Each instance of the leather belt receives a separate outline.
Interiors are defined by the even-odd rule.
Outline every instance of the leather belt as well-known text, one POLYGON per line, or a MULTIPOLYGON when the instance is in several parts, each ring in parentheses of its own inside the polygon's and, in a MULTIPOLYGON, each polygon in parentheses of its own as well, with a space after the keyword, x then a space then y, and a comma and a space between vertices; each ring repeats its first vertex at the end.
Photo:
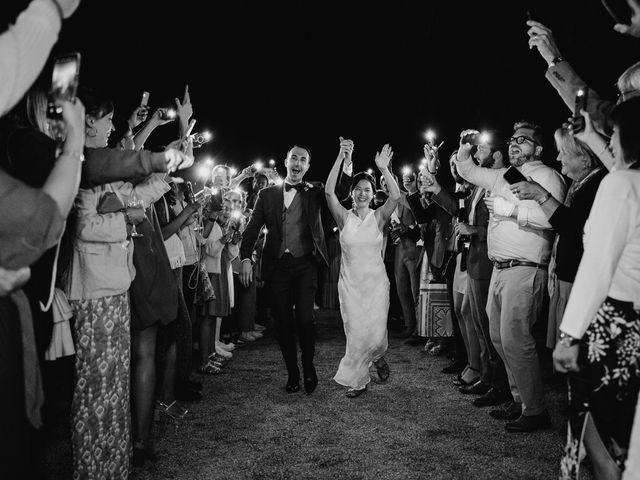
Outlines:
POLYGON ((528 261, 516 260, 508 260, 506 261, 494 261, 493 264, 496 269, 503 269, 510 268, 518 266, 525 266, 539 268, 547 268, 548 265, 541 264, 533 262, 528 261))

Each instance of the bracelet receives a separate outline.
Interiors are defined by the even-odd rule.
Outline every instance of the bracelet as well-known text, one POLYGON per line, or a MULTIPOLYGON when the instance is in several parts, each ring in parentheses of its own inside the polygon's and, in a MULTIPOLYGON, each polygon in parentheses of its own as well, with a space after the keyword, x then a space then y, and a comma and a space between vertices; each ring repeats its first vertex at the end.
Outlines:
POLYGON ((59 3, 58 0, 51 0, 51 1, 55 6, 58 12, 60 19, 61 23, 63 22, 64 18, 64 16, 62 8, 59 3))
POLYGON ((538 204, 541 205, 548 201, 551 196, 551 195, 548 191, 541 201, 537 201, 538 204))
POLYGON ((74 151, 67 151, 63 150, 60 155, 61 156, 68 156, 82 162, 85 160, 84 154, 82 152, 74 151))
POLYGON ((581 341, 561 331, 559 335, 559 343, 564 346, 568 348, 573 346, 579 343, 581 341))

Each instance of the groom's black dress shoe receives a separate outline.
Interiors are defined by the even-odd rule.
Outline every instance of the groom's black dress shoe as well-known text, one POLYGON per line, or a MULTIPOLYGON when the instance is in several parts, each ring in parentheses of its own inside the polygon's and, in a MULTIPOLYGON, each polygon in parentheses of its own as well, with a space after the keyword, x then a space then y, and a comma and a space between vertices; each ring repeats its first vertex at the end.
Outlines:
POLYGON ((290 379, 289 379, 286 385, 285 389, 287 393, 295 393, 299 391, 300 390, 300 386, 298 378, 294 380, 290 379))
POLYGON ((310 375, 305 375, 304 382, 304 387, 307 394, 311 394, 316 388, 318 383, 318 379, 314 368, 313 373, 312 371, 310 375))

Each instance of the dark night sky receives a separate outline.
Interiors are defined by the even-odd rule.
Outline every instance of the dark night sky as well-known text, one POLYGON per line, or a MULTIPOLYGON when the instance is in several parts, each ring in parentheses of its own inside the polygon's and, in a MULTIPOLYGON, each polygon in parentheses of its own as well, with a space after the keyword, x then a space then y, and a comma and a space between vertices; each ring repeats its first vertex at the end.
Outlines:
MULTIPOLYGON (((310 179, 323 180, 336 156, 339 135, 354 139, 356 146, 354 157, 358 170, 373 166, 373 152, 388 141, 396 151, 394 166, 419 161, 425 128, 433 127, 446 142, 443 152, 448 155, 457 142, 458 132, 464 128, 499 128, 507 135, 515 119, 531 118, 544 125, 549 136, 570 113, 543 76, 547 66, 537 53, 528 49, 525 23, 527 10, 553 29, 562 52, 588 83, 604 95, 615 97, 614 81, 626 67, 640 58, 640 40, 623 37, 612 30, 613 23, 598 0, 512 1, 458 1, 334 2, 307 1, 291 2, 218 2, 185 0, 168 3, 150 0, 110 1, 84 0, 77 12, 65 24, 54 53, 81 51, 82 59, 81 82, 112 95, 117 113, 128 114, 136 105, 143 90, 151 91, 150 106, 165 104, 183 92, 184 84, 189 82, 198 130, 209 126, 216 139, 197 155, 209 154, 241 168, 259 157, 282 160, 290 143, 306 143, 313 151, 310 179)), ((149 142, 162 143, 177 132, 175 126, 165 126, 149 142)), ((14 8, 3 8, 6 25, 27 1, 14 1, 14 8)), ((549 147, 550 160, 556 153, 549 147)))

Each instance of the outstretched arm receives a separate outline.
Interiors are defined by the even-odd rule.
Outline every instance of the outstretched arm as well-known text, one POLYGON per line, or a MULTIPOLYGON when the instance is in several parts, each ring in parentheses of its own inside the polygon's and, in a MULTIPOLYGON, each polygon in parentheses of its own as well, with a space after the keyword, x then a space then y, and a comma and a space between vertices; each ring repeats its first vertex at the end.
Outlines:
POLYGON ((338 178, 343 161, 346 157, 351 155, 354 147, 353 141, 344 139, 340 136, 340 149, 337 157, 327 179, 325 187, 325 195, 328 207, 340 231, 343 228, 345 219, 348 212, 341 204, 336 193, 336 186, 338 182, 338 178))
POLYGON ((380 152, 376 154, 375 162, 384 178, 389 190, 389 195, 383 206, 375 211, 375 212, 380 230, 382 230, 384 226, 394 212, 401 197, 401 193, 398 185, 390 171, 389 167, 393 153, 391 147, 387 144, 385 144, 380 152))
POLYGON ((592 116, 599 131, 605 131, 605 118, 613 106, 612 102, 602 98, 582 80, 567 61, 563 59, 552 32, 549 28, 539 22, 531 20, 527 22, 530 49, 537 48, 541 56, 549 64, 545 75, 547 79, 557 91, 564 102, 575 116, 580 112, 574 112, 576 91, 581 88, 588 90, 587 109, 592 116))

